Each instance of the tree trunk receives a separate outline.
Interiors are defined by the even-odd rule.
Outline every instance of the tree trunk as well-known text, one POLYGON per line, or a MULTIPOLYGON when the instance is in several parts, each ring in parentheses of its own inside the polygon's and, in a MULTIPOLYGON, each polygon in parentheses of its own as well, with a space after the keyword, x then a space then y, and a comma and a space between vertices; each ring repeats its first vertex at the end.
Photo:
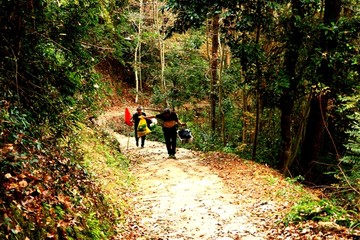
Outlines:
POLYGON ((142 70, 141 66, 142 62, 142 53, 141 55, 142 49, 142 29, 143 15, 143 0, 140 0, 140 9, 139 26, 139 43, 138 56, 139 70, 138 68, 139 76, 139 86, 140 92, 141 92, 143 88, 142 77, 142 70))
POLYGON ((318 97, 313 96, 310 103, 310 111, 306 128, 306 132, 302 148, 301 158, 300 163, 300 173, 306 177, 311 175, 311 170, 314 163, 317 160, 321 145, 323 132, 324 132, 325 123, 322 119, 326 119, 326 112, 328 97, 319 95, 321 96, 316 96, 318 97))
MULTIPOLYGON (((254 161, 256 160, 256 156, 258 139, 259 132, 260 118, 260 90, 261 73, 261 69, 260 64, 258 58, 259 58, 257 55, 256 64, 256 87, 255 91, 256 101, 256 114, 255 127, 254 138, 252 154, 252 160, 254 161)), ((261 28, 260 22, 257 26, 256 39, 256 44, 259 45, 261 28)), ((258 0, 257 3, 257 14, 259 18, 261 17, 261 13, 260 0, 258 0)))
POLYGON ((138 24, 138 36, 137 40, 138 40, 135 50, 134 65, 135 70, 135 74, 136 90, 135 103, 138 103, 139 99, 139 94, 142 87, 141 72, 141 33, 142 27, 141 29, 143 14, 143 0, 140 0, 140 7, 139 11, 140 13, 138 24))
POLYGON ((165 44, 163 39, 165 38, 165 30, 161 30, 165 27, 163 21, 160 26, 159 13, 158 3, 157 1, 153 1, 154 9, 154 27, 159 34, 158 35, 159 50, 161 69, 160 79, 161 85, 161 90, 162 88, 165 94, 166 90, 166 84, 164 75, 165 69, 165 44))
POLYGON ((209 39, 211 34, 211 28, 209 23, 209 19, 207 19, 206 22, 206 53, 207 59, 210 63, 211 60, 210 47, 209 39))
POLYGON ((288 165, 291 166, 297 156, 299 149, 301 145, 301 140, 302 142, 303 138, 305 130, 306 122, 308 118, 310 110, 310 106, 311 96, 309 95, 307 102, 306 100, 306 105, 304 106, 302 115, 300 118, 300 123, 298 128, 296 131, 296 137, 294 143, 292 147, 291 154, 288 165))
MULTIPOLYGON (((313 166, 317 160, 321 149, 323 135, 326 124, 325 120, 326 118, 328 101, 330 97, 329 94, 320 94, 318 95, 313 95, 311 102, 311 106, 307 125, 306 129, 306 133, 302 148, 302 152, 300 164, 306 179, 310 181, 314 171, 313 166)), ((330 27, 333 22, 337 22, 340 17, 341 9, 341 0, 325 0, 324 24, 330 27)), ((324 58, 319 69, 320 77, 320 81, 327 86, 331 85, 333 78, 333 70, 329 65, 328 59, 324 58)), ((323 52, 329 54, 336 48, 337 44, 336 39, 328 39, 325 34, 325 32, 323 32, 320 42, 320 46, 323 52)))
POLYGON ((138 42, 135 49, 134 64, 135 80, 136 90, 135 103, 138 103, 139 93, 139 82, 138 65, 139 65, 138 60, 138 56, 139 42, 138 42))
POLYGON ((295 102, 294 97, 296 93, 299 82, 299 78, 296 73, 296 67, 298 63, 299 51, 301 47, 303 40, 304 35, 299 27, 295 24, 297 16, 303 18, 303 11, 300 0, 292 0, 292 11, 293 15, 289 23, 289 29, 286 30, 289 32, 289 39, 287 43, 285 57, 284 61, 285 63, 285 70, 288 78, 289 84, 289 88, 284 91, 280 99, 281 121, 281 141, 279 158, 280 168, 283 174, 287 174, 289 170, 292 153, 291 154, 292 146, 292 116, 295 102))
POLYGON ((222 76, 223 70, 225 62, 225 45, 222 45, 221 43, 220 34, 218 39, 219 43, 221 56, 220 59, 219 81, 219 104, 219 110, 221 117, 221 125, 220 134, 224 146, 226 145, 225 126, 225 113, 223 107, 223 95, 222 76))
MULTIPOLYGON (((254 161, 256 160, 256 156, 258 140, 259 131, 260 119, 260 93, 258 87, 257 88, 255 91, 256 105, 256 116, 255 123, 254 138, 252 154, 252 160, 254 161)), ((259 79, 258 81, 260 81, 259 79)))
POLYGON ((248 99, 246 89, 247 88, 243 87, 242 94, 243 101, 242 102, 243 104, 242 109, 243 120, 242 137, 242 142, 243 144, 247 144, 247 128, 248 122, 247 118, 248 112, 248 99))
POLYGON ((287 174, 289 172, 288 168, 289 168, 291 154, 292 140, 292 134, 291 130, 292 122, 292 116, 294 105, 294 101, 290 92, 286 91, 282 96, 280 100, 281 120, 281 133, 280 131, 281 139, 280 152, 279 156, 280 162, 280 168, 283 174, 287 174))
POLYGON ((211 53, 212 51, 211 66, 211 76, 210 97, 210 114, 211 128, 214 133, 216 129, 216 101, 217 93, 216 88, 218 80, 218 75, 217 71, 218 63, 218 52, 219 44, 218 40, 219 28, 219 14, 217 14, 213 17, 212 22, 212 48, 211 53))

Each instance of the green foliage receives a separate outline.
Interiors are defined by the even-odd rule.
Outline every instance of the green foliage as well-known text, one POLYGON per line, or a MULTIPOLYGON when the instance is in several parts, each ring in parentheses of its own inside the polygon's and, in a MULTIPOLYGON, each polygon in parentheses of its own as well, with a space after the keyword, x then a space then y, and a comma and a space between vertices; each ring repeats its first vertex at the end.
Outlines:
POLYGON ((319 200, 301 199, 291 210, 287 215, 284 220, 283 220, 285 224, 293 223, 297 223, 303 221, 309 220, 318 221, 323 221, 327 222, 330 221, 334 221, 341 225, 350 226, 353 222, 353 221, 346 211, 340 207, 336 206, 333 202, 325 199, 319 200))
MULTIPOLYGON (((245 83, 244 79, 239 70, 241 67, 240 63, 238 59, 234 58, 235 59, 232 59, 231 65, 226 67, 223 71, 222 76, 222 90, 225 96, 229 96, 233 97, 233 94, 243 89, 247 89, 250 87, 245 83)), ((233 102, 239 99, 236 99, 232 98, 233 102)), ((227 97, 223 100, 227 101, 227 97)), ((227 105, 231 105, 231 103, 227 103, 227 105)))
POLYGON ((345 205, 359 213, 360 211, 360 141, 360 115, 359 111, 360 103, 360 98, 358 92, 352 96, 343 97, 341 98, 343 103, 339 110, 346 113, 348 118, 351 122, 350 129, 346 132, 348 135, 348 140, 345 145, 346 151, 344 156, 340 160, 340 164, 337 166, 341 169, 336 169, 335 176, 340 182, 334 186, 338 187, 336 188, 347 189, 347 190, 340 194, 334 191, 334 196, 336 196, 340 204, 345 205))
POLYGON ((101 192, 81 165, 82 154, 78 150, 77 139, 72 134, 78 121, 83 121, 89 116, 95 115, 99 108, 99 101, 104 99, 105 86, 93 68, 100 60, 110 53, 114 36, 118 40, 114 56, 123 56, 127 51, 128 44, 124 39, 123 33, 127 29, 115 24, 122 24, 121 18, 117 18, 120 14, 120 1, 111 1, 101 2, 93 0, 87 1, 41 1, 33 2, 9 0, 0 4, 0 57, 0 119, 0 173, 0 202, 0 239, 45 239, 49 238, 64 239, 104 239, 114 234, 115 213, 104 199, 101 192))
POLYGON ((29 122, 28 115, 31 113, 24 112, 26 113, 21 113, 18 107, 14 106, 10 106, 10 103, 4 100, 0 102, 0 132, 4 134, 1 135, 1 140, 5 143, 10 142, 14 142, 18 137, 19 139, 20 134, 25 134, 25 133, 29 134, 30 127, 33 123, 29 122))
POLYGON ((0 55, 5 57, 0 60, 0 86, 5 90, 0 93, 0 98, 19 105, 28 110, 28 119, 32 118, 39 124, 52 123, 56 130, 50 129, 59 136, 67 131, 67 126, 71 126, 76 120, 86 117, 87 111, 97 109, 93 99, 101 99, 101 95, 99 77, 92 71, 92 67, 97 63, 100 57, 97 44, 109 44, 109 40, 103 40, 114 35, 109 24, 101 23, 104 7, 100 6, 98 1, 90 1, 84 2, 71 0, 60 3, 51 1, 34 4, 16 1, 5 1, 0 8, 0 20, 3 25, 0 41, 0 55), (14 22, 19 22, 15 26, 14 22))
MULTIPOLYGON (((89 131, 85 125, 79 124, 78 129, 74 130, 76 133, 73 137, 72 144, 79 145, 86 144, 91 145, 91 150, 87 149, 80 151, 84 156, 84 163, 87 168, 89 164, 92 164, 91 161, 94 157, 96 155, 106 158, 105 163, 110 167, 120 170, 125 173, 127 172, 129 165, 129 161, 120 153, 119 143, 116 138, 115 138, 105 131, 96 130, 95 132, 89 131)), ((84 147, 80 147, 81 149, 84 147)))
POLYGON ((341 97, 343 103, 340 107, 340 111, 347 114, 352 121, 351 130, 347 131, 349 138, 348 143, 345 145, 347 149, 346 155, 340 159, 340 161, 335 172, 331 172, 328 174, 333 174, 339 181, 339 183, 333 184, 333 188, 330 190, 333 201, 326 200, 314 201, 305 199, 300 201, 290 212, 285 219, 285 223, 298 222, 306 220, 325 221, 334 221, 339 224, 349 227, 358 227, 359 223, 359 219, 358 216, 360 208, 359 195, 359 181, 360 177, 359 158, 360 140, 359 136, 360 128, 358 109, 359 105, 359 99, 358 94, 354 94, 353 96, 341 97))
POLYGON ((162 127, 158 125, 155 125, 151 130, 151 134, 147 135, 146 138, 148 140, 157 141, 165 143, 164 135, 162 129, 162 127))
POLYGON ((262 129, 259 134, 258 141, 257 161, 263 163, 276 168, 278 163, 278 155, 280 147, 280 138, 281 140, 280 134, 279 113, 275 110, 264 110, 262 116, 262 122, 261 120, 262 129))
POLYGON ((217 135, 213 133, 208 125, 209 124, 200 124, 202 125, 197 125, 190 128, 193 136, 194 136, 194 140, 192 144, 196 149, 203 151, 217 151, 222 149, 222 145, 223 145, 220 139, 217 135))
POLYGON ((185 50, 191 51, 195 53, 194 50, 198 49, 202 46, 205 41, 204 32, 202 31, 191 31, 191 32, 188 39, 186 39, 186 41, 184 45, 184 50, 187 51, 185 50))
POLYGON ((237 145, 237 144, 241 139, 242 135, 242 131, 244 123, 245 122, 241 121, 243 118, 243 114, 242 109, 238 109, 236 106, 236 102, 233 100, 228 98, 223 101, 223 110, 225 114, 224 119, 225 117, 225 125, 226 127, 225 132, 227 143, 231 145, 237 145))
POLYGON ((222 11, 222 9, 238 9, 238 4, 242 1, 237 1, 213 0, 209 1, 205 0, 193 1, 195 0, 186 0, 181 2, 174 0, 167 0, 164 9, 169 10, 176 14, 175 24, 169 28, 166 36, 171 37, 173 33, 184 33, 190 29, 197 29, 203 27, 204 23, 207 18, 211 18, 215 14, 220 14, 222 11))
POLYGON ((167 64, 165 69, 164 76, 167 85, 166 87, 167 91, 165 91, 158 86, 162 83, 155 81, 152 83, 154 86, 152 100, 153 103, 159 105, 165 105, 164 103, 169 102, 170 106, 175 107, 181 106, 190 101, 198 101, 207 97, 209 87, 208 80, 206 77, 208 66, 207 62, 197 49, 204 40, 204 38, 200 36, 198 32, 194 32, 195 35, 185 36, 183 41, 179 42, 177 46, 173 46, 172 50, 166 53, 167 64), (200 89, 199 86, 203 86, 200 89))

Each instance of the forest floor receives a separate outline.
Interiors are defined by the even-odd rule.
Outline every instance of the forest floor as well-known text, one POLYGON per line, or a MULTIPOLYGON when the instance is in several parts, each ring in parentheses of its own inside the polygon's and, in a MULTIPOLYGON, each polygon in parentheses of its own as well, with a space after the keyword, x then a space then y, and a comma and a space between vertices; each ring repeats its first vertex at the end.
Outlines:
MULTIPOLYGON (((325 223, 309 221, 298 224, 290 224, 286 226, 282 221, 285 215, 296 202, 303 198, 321 198, 321 192, 305 188, 285 178, 275 170, 263 165, 242 159, 234 155, 216 152, 210 152, 206 153, 185 149, 182 144, 178 143, 176 159, 168 159, 165 144, 147 140, 144 148, 136 147, 134 138, 125 133, 133 130, 123 123, 123 116, 124 108, 119 107, 110 110, 98 119, 98 125, 103 126, 118 126, 117 130, 106 129, 119 141, 121 151, 130 161, 130 169, 136 180, 136 189, 130 200, 131 212, 128 217, 129 230, 117 239, 161 240, 166 239, 202 239, 206 240, 257 239, 355 239, 349 235, 347 230, 333 223, 325 223)), ((135 112, 134 105, 129 111, 135 112)))

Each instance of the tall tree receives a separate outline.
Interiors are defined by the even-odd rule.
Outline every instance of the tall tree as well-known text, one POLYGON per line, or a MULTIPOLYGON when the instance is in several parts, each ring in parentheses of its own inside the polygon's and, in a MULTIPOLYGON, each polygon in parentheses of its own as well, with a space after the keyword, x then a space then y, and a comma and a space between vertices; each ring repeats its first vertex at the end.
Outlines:
MULTIPOLYGON (((317 160, 321 147, 324 130, 327 125, 327 121, 328 103, 330 98, 330 92, 322 89, 320 89, 312 94, 310 111, 306 129, 306 133, 302 148, 301 165, 303 174, 310 178, 312 172, 312 167, 317 160)), ((337 47, 337 39, 333 36, 327 37, 326 28, 330 28, 337 23, 340 17, 341 9, 341 0, 325 0, 325 8, 323 22, 324 26, 319 43, 319 46, 323 55, 320 66, 318 70, 319 78, 319 82, 325 84, 325 86, 332 86, 334 79, 334 68, 330 62, 330 55, 333 54, 337 47)))
MULTIPOLYGON (((254 138, 252 156, 252 160, 256 160, 257 146, 258 142, 260 119, 260 110, 261 106, 260 91, 260 82, 262 81, 261 77, 262 73, 261 72, 261 68, 259 58, 256 58, 256 84, 255 91, 256 111, 255 130, 254 134, 254 138)), ((261 27, 261 20, 257 22, 256 27, 256 32, 255 43, 258 47, 259 46, 260 42, 261 27)), ((256 9, 256 14, 258 19, 261 19, 262 15, 261 12, 261 8, 262 2, 259 0, 257 0, 256 9)))
MULTIPOLYGON (((160 82, 161 88, 164 94, 166 94, 167 88, 167 86, 165 76, 165 68, 166 64, 165 60, 165 44, 166 30, 165 32, 166 27, 169 22, 170 18, 169 14, 165 14, 165 12, 164 11, 162 15, 159 15, 160 10, 163 6, 165 4, 159 4, 161 3, 157 1, 153 1, 154 17, 154 25, 155 33, 156 31, 158 37, 157 39, 159 48, 160 66, 161 70, 160 71, 160 82)), ((168 100, 166 100, 166 106, 170 105, 169 104, 168 100)))
POLYGON ((140 0, 139 7, 139 15, 137 23, 137 27, 138 31, 137 36, 137 42, 134 55, 135 55, 134 60, 135 81, 136 87, 136 92, 135 103, 138 103, 139 97, 139 95, 142 90, 142 70, 141 66, 142 48, 142 35, 143 15, 143 11, 144 7, 143 4, 143 0, 140 0))
POLYGON ((198 28, 205 24, 206 19, 211 19, 212 26, 211 33, 211 42, 212 46, 211 50, 210 69, 211 76, 209 100, 210 102, 210 125, 212 130, 215 131, 216 127, 216 106, 218 95, 218 91, 217 87, 218 81, 218 66, 219 56, 218 58, 219 44, 218 40, 219 34, 219 23, 221 10, 226 6, 226 1, 207 1, 203 0, 199 1, 194 1, 188 0, 179 2, 174 0, 170 0, 166 6, 173 11, 177 16, 173 27, 171 28, 170 33, 175 32, 183 33, 191 28, 198 28))
POLYGON ((218 62, 219 40, 218 42, 219 34, 219 18, 220 18, 219 14, 215 14, 212 19, 212 38, 211 59, 211 67, 210 72, 211 70, 210 97, 210 114, 211 128, 214 133, 216 129, 216 105, 218 93, 218 87, 217 89, 218 81, 218 62))
POLYGON ((258 145, 258 141, 260 133, 261 113, 263 110, 263 89, 266 84, 266 78, 265 69, 273 69, 273 67, 266 57, 266 36, 275 34, 269 31, 273 25, 271 18, 274 16, 270 15, 273 11, 268 3, 262 0, 252 1, 243 2, 235 7, 228 9, 225 15, 223 31, 227 42, 231 47, 233 55, 240 60, 241 66, 241 73, 244 79, 242 84, 244 89, 242 98, 244 104, 242 113, 244 117, 242 126, 243 134, 243 143, 246 143, 246 136, 247 128, 250 127, 249 118, 252 114, 248 114, 249 102, 253 102, 255 111, 255 121, 252 125, 251 135, 253 144, 252 149, 252 159, 256 160, 256 154, 258 145), (254 94, 254 101, 248 101, 247 94, 254 94), (249 92, 245 91, 246 87, 250 87, 249 92))
POLYGON ((301 0, 291 0, 291 10, 292 14, 285 30, 289 34, 286 44, 286 50, 284 60, 284 78, 288 83, 288 87, 283 90, 280 99, 279 107, 281 111, 281 142, 279 158, 280 168, 283 173, 287 173, 290 164, 292 145, 292 115, 294 110, 295 98, 301 80, 301 76, 297 73, 297 69, 299 60, 299 52, 302 47, 305 34, 299 23, 304 19, 305 14, 305 10, 301 0))

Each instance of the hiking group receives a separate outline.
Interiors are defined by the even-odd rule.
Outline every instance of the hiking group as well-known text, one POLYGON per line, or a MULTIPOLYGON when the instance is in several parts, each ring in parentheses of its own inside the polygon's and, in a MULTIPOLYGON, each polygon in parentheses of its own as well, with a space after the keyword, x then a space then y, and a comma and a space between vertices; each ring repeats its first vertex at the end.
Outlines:
POLYGON ((175 155, 176 153, 177 136, 177 132, 178 126, 186 126, 186 124, 182 123, 178 118, 177 114, 173 111, 168 108, 166 108, 159 114, 152 116, 146 116, 146 114, 140 105, 132 116, 130 121, 134 123, 135 138, 136 142, 136 146, 139 146, 139 141, 141 138, 141 147, 143 148, 145 144, 146 135, 151 131, 148 128, 149 122, 151 122, 151 119, 157 119, 161 120, 162 124, 162 128, 164 136, 166 146, 169 157, 168 158, 176 159, 175 155))

